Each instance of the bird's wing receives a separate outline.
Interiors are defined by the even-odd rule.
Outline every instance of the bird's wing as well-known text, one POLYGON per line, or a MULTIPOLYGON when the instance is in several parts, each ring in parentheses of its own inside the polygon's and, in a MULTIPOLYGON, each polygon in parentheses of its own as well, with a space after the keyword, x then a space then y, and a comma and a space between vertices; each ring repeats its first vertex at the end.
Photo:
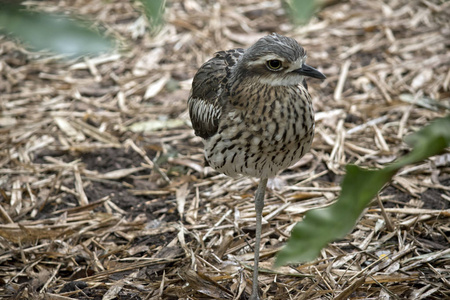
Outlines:
POLYGON ((224 90, 232 69, 243 54, 244 50, 239 48, 230 50, 217 52, 214 57, 201 66, 194 77, 190 96, 188 102, 189 112, 193 128, 197 136, 207 139, 216 133, 218 129, 219 121, 224 103, 221 98, 222 93, 224 90))

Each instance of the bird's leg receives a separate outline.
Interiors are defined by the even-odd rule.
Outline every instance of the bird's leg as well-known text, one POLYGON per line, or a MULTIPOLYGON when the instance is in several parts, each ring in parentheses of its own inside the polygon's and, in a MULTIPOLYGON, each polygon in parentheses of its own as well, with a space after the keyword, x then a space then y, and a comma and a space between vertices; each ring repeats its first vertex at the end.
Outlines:
POLYGON ((255 198, 256 224, 256 233, 254 251, 254 268, 253 275, 252 292, 250 300, 259 300, 258 276, 259 254, 261 241, 262 221, 262 213, 264 205, 264 201, 265 193, 266 188, 268 179, 266 178, 262 178, 259 183, 256 193, 255 198))

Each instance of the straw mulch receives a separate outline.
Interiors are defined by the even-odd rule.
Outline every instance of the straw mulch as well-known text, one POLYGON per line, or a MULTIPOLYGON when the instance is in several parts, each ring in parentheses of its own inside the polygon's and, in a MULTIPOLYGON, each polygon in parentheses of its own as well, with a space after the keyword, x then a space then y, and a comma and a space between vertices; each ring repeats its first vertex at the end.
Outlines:
POLYGON ((302 219, 306 211, 331 204, 339 195, 339 184, 347 163, 379 168, 410 150, 402 141, 403 137, 448 112, 450 93, 450 2, 438 0, 351 1, 329 2, 308 25, 296 28, 291 24, 280 1, 207 1, 193 0, 168 2, 165 27, 155 37, 148 34, 139 7, 129 1, 36 1, 28 3, 38 10, 68 12, 94 20, 120 42, 121 52, 96 57, 65 61, 51 54, 31 52, 12 39, 0 36, 0 299, 246 299, 250 291, 254 235, 253 196, 258 180, 250 178, 231 179, 203 166, 202 142, 190 128, 186 105, 192 78, 197 68, 217 50, 248 46, 264 34, 276 32, 296 38, 308 50, 308 63, 328 75, 325 81, 310 80, 309 85, 316 111, 317 126, 313 149, 297 165, 282 173, 268 192, 264 214, 261 286, 264 299, 443 299, 450 297, 450 156, 448 152, 402 170, 369 207, 350 234, 328 246, 314 262, 272 270, 274 254, 284 245, 294 224, 302 219))

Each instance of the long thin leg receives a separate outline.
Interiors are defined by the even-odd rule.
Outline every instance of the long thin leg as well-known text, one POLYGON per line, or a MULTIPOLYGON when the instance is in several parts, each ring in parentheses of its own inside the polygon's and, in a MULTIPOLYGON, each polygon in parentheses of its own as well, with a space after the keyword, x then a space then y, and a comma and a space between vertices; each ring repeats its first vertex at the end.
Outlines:
POLYGON ((253 284, 252 282, 252 292, 250 300, 258 300, 260 299, 258 291, 259 291, 258 279, 258 275, 259 255, 261 241, 262 221, 262 213, 264 205, 264 201, 265 193, 266 188, 268 179, 266 178, 262 178, 259 183, 256 193, 255 198, 256 224, 256 233, 254 251, 255 254, 254 259, 253 284))

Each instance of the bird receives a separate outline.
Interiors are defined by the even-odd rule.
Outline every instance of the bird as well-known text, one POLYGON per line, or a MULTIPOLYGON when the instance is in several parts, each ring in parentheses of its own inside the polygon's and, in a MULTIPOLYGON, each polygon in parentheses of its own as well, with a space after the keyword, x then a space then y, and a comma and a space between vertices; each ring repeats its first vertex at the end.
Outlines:
POLYGON ((294 164, 310 149, 314 135, 315 123, 312 103, 305 79, 309 77, 323 80, 327 77, 318 70, 306 64, 307 55, 305 50, 295 39, 276 33, 262 37, 247 49, 237 48, 218 52, 201 66, 194 76, 188 100, 188 108, 192 126, 196 135, 202 138, 206 163, 215 170, 231 177, 236 177, 241 175, 260 179, 255 195, 256 226, 255 239, 253 276, 251 300, 260 300, 258 278, 259 253, 261 245, 262 215, 268 179, 273 177, 283 170, 294 164))

